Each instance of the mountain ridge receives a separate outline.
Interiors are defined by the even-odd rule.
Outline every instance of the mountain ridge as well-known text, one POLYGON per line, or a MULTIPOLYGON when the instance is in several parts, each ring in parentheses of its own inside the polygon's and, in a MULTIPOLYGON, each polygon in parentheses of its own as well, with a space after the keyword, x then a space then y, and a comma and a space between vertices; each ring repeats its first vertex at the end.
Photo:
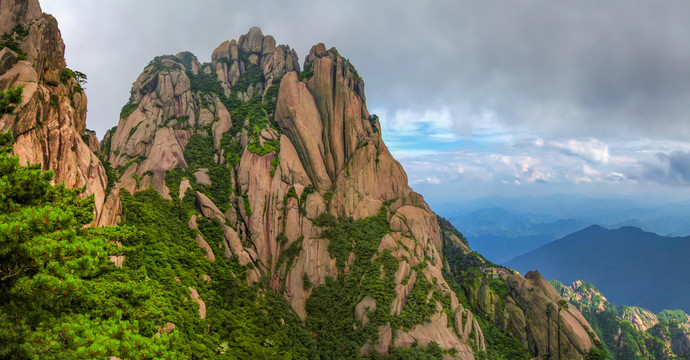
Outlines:
MULTIPOLYGON (((469 248, 462 234, 435 216, 423 198, 409 187, 406 174, 382 141, 379 119, 367 110, 363 81, 352 64, 335 50, 318 43, 310 50, 301 72, 294 51, 254 27, 236 40, 224 42, 213 52, 211 63, 201 63, 187 52, 155 57, 136 80, 118 122, 97 147, 85 126, 85 102, 78 103, 83 91, 64 68, 64 47, 55 20, 40 14, 50 24, 43 43, 59 44, 55 63, 12 61, 4 76, 20 67, 45 70, 45 83, 32 78, 25 84, 52 95, 19 104, 16 110, 2 116, 3 128, 18 132, 15 151, 22 155, 24 133, 16 129, 28 121, 43 136, 31 109, 53 107, 47 118, 63 130, 40 145, 27 146, 30 155, 68 141, 77 155, 51 155, 59 160, 44 168, 63 174, 98 172, 91 182, 68 182, 67 187, 85 186, 95 199, 96 225, 123 224, 141 230, 119 243, 132 251, 109 255, 111 273, 136 274, 155 286, 153 291, 163 302, 156 324, 143 326, 141 336, 171 335, 178 353, 191 358, 260 352, 275 357, 307 353, 328 358, 424 356, 447 359, 501 358, 504 346, 519 358, 548 356, 556 347, 572 359, 585 359, 602 347, 578 309, 566 309, 556 318, 547 318, 544 310, 562 299, 538 272, 522 275, 490 263, 469 248), (558 324, 558 337, 545 332, 558 324), (74 115, 71 100, 82 112, 74 115)), ((38 1, 12 0, 2 13, 18 7, 36 13, 38 1)), ((126 357, 127 352, 111 340, 107 351, 126 357)), ((22 37, 14 30, 8 37, 22 37)))
POLYGON ((676 286, 678 281, 682 281, 678 276, 688 270, 682 255, 690 249, 690 237, 665 237, 634 227, 624 227, 610 230, 598 225, 594 225, 550 243, 529 253, 517 257, 505 263, 522 271, 538 267, 547 277, 564 282, 570 282, 580 279, 586 279, 596 284, 615 303, 635 305, 659 311, 665 308, 679 308, 687 311, 690 308, 682 289, 676 286), (641 287, 650 289, 646 292, 637 291, 641 287), (659 293, 667 295, 658 298, 659 293))

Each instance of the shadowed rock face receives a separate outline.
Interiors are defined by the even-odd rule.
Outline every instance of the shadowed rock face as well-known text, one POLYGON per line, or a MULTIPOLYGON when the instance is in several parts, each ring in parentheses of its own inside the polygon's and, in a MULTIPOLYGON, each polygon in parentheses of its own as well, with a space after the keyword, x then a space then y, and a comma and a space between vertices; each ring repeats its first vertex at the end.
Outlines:
POLYGON ((24 162, 41 163, 44 170, 53 170, 55 174, 54 183, 62 183, 71 188, 86 186, 86 193, 95 195, 96 220, 101 217, 107 181, 104 169, 99 160, 82 138, 85 131, 86 109, 86 96, 74 76, 65 76, 64 46, 56 20, 52 16, 42 13, 37 0, 3 0, 0 4, 0 32, 10 35, 18 45, 15 49, 5 48, 0 51, 0 89, 5 90, 23 86, 22 102, 11 113, 3 114, 0 120, 0 131, 12 130, 15 137, 14 153, 24 162))

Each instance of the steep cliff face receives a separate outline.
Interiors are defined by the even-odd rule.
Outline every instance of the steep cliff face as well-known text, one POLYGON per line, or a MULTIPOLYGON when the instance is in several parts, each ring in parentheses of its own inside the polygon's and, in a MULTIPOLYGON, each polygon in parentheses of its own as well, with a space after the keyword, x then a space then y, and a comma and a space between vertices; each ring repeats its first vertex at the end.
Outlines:
MULTIPOLYGON (((513 270, 492 264, 466 246, 466 241, 452 240, 463 236, 447 221, 441 220, 444 242, 444 256, 447 262, 447 272, 451 281, 457 284, 473 311, 486 322, 501 332, 518 341, 519 347, 526 350, 526 354, 519 351, 513 351, 513 357, 527 356, 542 358, 554 357, 558 354, 569 359, 589 359, 591 353, 599 354, 603 348, 593 330, 580 311, 575 306, 564 306, 565 301, 552 285, 547 282, 538 271, 528 272, 524 277, 513 270)), ((515 349, 515 344, 502 339, 503 344, 500 348, 515 349)), ((503 354, 495 353, 489 355, 498 358, 503 354)))
POLYGON ((64 182, 67 187, 77 187, 86 186, 86 193, 95 195, 96 217, 100 216, 107 184, 104 169, 99 160, 82 138, 85 133, 86 107, 86 96, 77 79, 80 75, 65 67, 64 46, 56 20, 52 16, 42 13, 37 0, 7 0, 0 3, 0 31, 2 35, 0 54, 0 90, 21 91, 21 101, 9 108, 4 108, 0 118, 0 131, 12 130, 15 137, 14 151, 20 158, 22 162, 41 163, 44 170, 54 170, 56 183, 64 182))
MULTIPOLYGON (((559 311, 559 317, 547 318, 546 308, 556 308, 561 297, 537 272, 523 276, 483 262, 454 272, 444 250, 466 257, 473 253, 453 230, 441 230, 438 220, 420 195, 409 189, 405 172, 383 143, 378 118, 367 111, 363 82, 353 65, 334 49, 327 50, 323 43, 313 46, 300 73, 295 52, 254 28, 237 40, 223 42, 213 53, 211 63, 201 63, 190 52, 154 58, 133 85, 129 103, 123 107, 119 124, 105 135, 101 148, 112 167, 115 185, 106 203, 107 222, 118 221, 120 194, 150 189, 181 207, 181 221, 196 230, 203 219, 213 220, 222 231, 222 240, 218 245, 198 234, 196 241, 210 262, 221 256, 247 266, 247 282, 264 284, 284 297, 327 355, 350 357, 373 353, 385 354, 396 347, 438 346, 446 358, 470 359, 490 353, 481 322, 507 333, 516 341, 518 352, 543 357, 559 348, 572 359, 584 359, 595 345, 596 336, 575 307, 559 311), (473 273, 480 268, 494 272, 493 278, 473 273), (452 288, 459 282, 463 284, 460 299, 452 288), (452 278, 455 285, 448 284, 444 272, 452 278), (546 333, 551 324, 553 336, 546 333)), ((205 310, 212 316, 213 306, 205 310)))
POLYGON ((189 52, 155 58, 133 84, 130 101, 123 109, 118 126, 107 134, 101 144, 118 180, 106 205, 111 221, 117 221, 118 195, 123 189, 130 193, 151 188, 167 199, 195 205, 188 217, 189 226, 194 228, 200 216, 219 221, 225 237, 221 248, 213 248, 201 238, 198 242, 210 256, 238 257, 240 264, 252 267, 247 278, 250 284, 264 278, 275 292, 281 293, 307 326, 322 316, 312 295, 326 291, 331 281, 345 281, 353 274, 370 278, 372 285, 353 284, 350 303, 333 305, 348 308, 349 331, 366 334, 359 346, 362 355, 372 351, 387 353, 389 346, 427 345, 433 341, 457 358, 473 359, 472 342, 479 349, 485 348, 482 333, 470 310, 462 307, 442 276, 442 244, 437 220, 421 197, 409 188, 403 168, 392 158, 380 136, 380 124, 367 112, 363 82, 352 65, 333 49, 327 51, 323 43, 313 47, 300 73, 295 52, 254 28, 239 39, 222 43, 212 54, 212 63, 202 64, 189 52), (338 235, 363 223, 381 225, 382 232, 374 231, 361 238, 361 243, 338 235), (427 314, 417 321, 409 320, 413 306, 425 306, 427 314), (411 293, 421 293, 420 303, 407 307, 411 293))
MULTIPOLYGON (((595 312, 599 312, 614 308, 615 306, 607 300, 599 290, 591 284, 587 282, 579 280, 574 282, 571 286, 565 286, 558 281, 554 280, 550 281, 550 283, 560 294, 565 299, 576 306, 582 311, 595 312)), ((653 326, 655 324, 652 324, 646 328, 653 326)), ((656 320, 656 316, 654 316, 654 320, 656 320)))

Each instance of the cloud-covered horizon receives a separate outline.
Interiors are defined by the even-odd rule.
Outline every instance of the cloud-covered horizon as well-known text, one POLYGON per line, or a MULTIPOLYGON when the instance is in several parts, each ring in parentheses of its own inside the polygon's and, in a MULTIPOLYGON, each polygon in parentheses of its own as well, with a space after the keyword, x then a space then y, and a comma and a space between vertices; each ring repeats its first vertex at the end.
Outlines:
POLYGON ((666 186, 673 188, 690 185, 688 105, 690 101, 690 41, 689 3, 630 0, 555 2, 543 0, 528 1, 380 2, 352 1, 324 2, 308 0, 298 2, 206 0, 198 3, 179 0, 116 1, 42 0, 43 10, 57 17, 65 40, 68 65, 89 75, 87 90, 89 109, 87 124, 101 135, 116 123, 120 107, 127 101, 131 84, 153 56, 191 50, 201 61, 209 61, 212 50, 223 41, 241 36, 256 24, 280 43, 291 45, 302 60, 312 45, 322 42, 349 58, 365 81, 369 110, 381 116, 385 141, 407 170, 411 181, 443 187, 456 181, 511 186, 527 183, 572 186, 596 183, 666 186))

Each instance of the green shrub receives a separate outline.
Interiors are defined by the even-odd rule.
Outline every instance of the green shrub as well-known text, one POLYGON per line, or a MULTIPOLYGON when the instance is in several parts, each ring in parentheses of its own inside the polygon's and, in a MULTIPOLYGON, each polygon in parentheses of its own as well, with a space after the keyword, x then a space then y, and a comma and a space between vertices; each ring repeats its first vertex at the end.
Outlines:
POLYGON ((661 322, 667 322, 676 321, 682 323, 687 323, 689 319, 688 315, 682 310, 665 310, 661 311, 658 315, 658 320, 661 322))
POLYGON ((302 70, 298 76, 298 81, 309 80, 314 74, 313 67, 313 63, 306 63, 304 69, 302 70))
POLYGON ((51 106, 57 106, 58 104, 59 97, 55 94, 51 94, 49 98, 49 102, 51 106))
POLYGON ((291 269, 293 265, 296 258, 302 250, 302 245, 303 237, 301 237, 288 246, 288 248, 282 251, 279 256, 277 264, 277 267, 279 270, 283 263, 287 264, 285 272, 287 274, 291 269))
POLYGON ((70 69, 68 68, 64 68, 66 69, 63 69, 60 75, 60 82, 65 85, 67 84, 68 80, 75 77, 75 76, 74 72, 70 69))
POLYGON ((12 113, 18 104, 20 104, 22 100, 23 89, 23 85, 19 85, 13 89, 11 88, 0 92, 0 114, 12 113))
POLYGON ((137 103, 132 103, 130 102, 128 103, 122 107, 120 114, 120 119, 124 119, 128 117, 138 108, 139 104, 137 103))
POLYGON ((251 85, 264 81, 264 78, 262 69, 248 61, 245 61, 245 71, 239 78, 236 83, 233 87, 233 92, 246 92, 251 85))
POLYGON ((0 50, 6 47, 8 48, 17 54, 19 60, 26 60, 26 54, 21 50, 19 42, 23 40, 27 36, 29 32, 29 28, 24 28, 22 25, 18 24, 8 33, 2 35, 2 37, 0 40, 0 50))
POLYGON ((303 273, 302 277, 303 283, 303 288, 306 292, 307 291, 313 287, 313 285, 311 282, 307 273, 303 273))
POLYGON ((368 117, 368 120, 372 128, 375 133, 379 133, 378 123, 379 119, 377 115, 373 114, 368 117))

